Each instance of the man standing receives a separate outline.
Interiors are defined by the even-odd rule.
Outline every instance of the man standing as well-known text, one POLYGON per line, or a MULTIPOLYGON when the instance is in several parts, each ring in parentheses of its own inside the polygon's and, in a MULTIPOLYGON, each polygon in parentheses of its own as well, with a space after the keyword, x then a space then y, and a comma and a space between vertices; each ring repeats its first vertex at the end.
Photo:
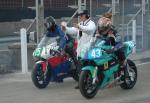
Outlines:
MULTIPOLYGON (((96 25, 90 18, 89 14, 87 10, 82 10, 84 11, 80 11, 78 14, 78 15, 80 19, 79 23, 74 23, 74 26, 72 27, 67 27, 66 25, 62 25, 62 27, 63 31, 64 31, 68 34, 72 34, 73 36, 73 34, 77 35, 78 44, 77 47, 77 58, 79 53, 80 53, 80 47, 81 49, 83 44, 84 46, 83 42, 86 43, 84 42, 89 42, 94 33, 95 33, 96 29, 96 25)), ((77 89, 80 87, 78 86, 74 87, 77 89)))
MULTIPOLYGON (((96 27, 95 23, 91 20, 87 10, 82 10, 84 11, 80 11, 78 14, 80 19, 79 23, 74 23, 74 26, 73 27, 69 27, 62 25, 62 29, 68 34, 76 34, 77 36, 78 44, 77 49, 77 53, 81 52, 80 51, 80 47, 82 47, 82 44, 83 40, 85 44, 85 42, 89 42, 91 38, 95 32, 96 31, 96 27)), ((77 55, 78 57, 78 54, 77 55)))

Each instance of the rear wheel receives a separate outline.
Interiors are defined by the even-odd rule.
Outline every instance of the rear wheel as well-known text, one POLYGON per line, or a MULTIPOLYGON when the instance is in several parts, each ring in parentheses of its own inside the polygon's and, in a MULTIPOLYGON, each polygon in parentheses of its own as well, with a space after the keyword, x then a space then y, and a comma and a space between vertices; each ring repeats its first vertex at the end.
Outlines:
POLYGON ((137 79, 137 70, 136 66, 133 61, 129 60, 127 60, 127 68, 129 72, 129 76, 124 75, 123 77, 124 78, 123 81, 123 83, 119 86, 123 89, 131 89, 135 86, 137 79))
POLYGON ((37 63, 37 65, 36 63, 34 67, 31 75, 33 84, 38 88, 43 89, 41 88, 46 88, 49 83, 51 75, 50 71, 48 68, 45 72, 45 74, 42 67, 42 64, 37 63))
POLYGON ((84 71, 82 71, 80 75, 79 82, 79 88, 82 95, 83 96, 88 99, 91 99, 92 98, 97 94, 98 90, 98 85, 96 84, 92 84, 93 79, 91 74, 90 71, 86 70, 84 71))
POLYGON ((73 75, 72 76, 75 81, 79 81, 79 76, 81 71, 82 65, 81 63, 77 61, 78 62, 74 64, 75 68, 73 71, 73 75))
POLYGON ((79 74, 77 70, 74 70, 72 74, 72 78, 76 81, 79 81, 79 74))

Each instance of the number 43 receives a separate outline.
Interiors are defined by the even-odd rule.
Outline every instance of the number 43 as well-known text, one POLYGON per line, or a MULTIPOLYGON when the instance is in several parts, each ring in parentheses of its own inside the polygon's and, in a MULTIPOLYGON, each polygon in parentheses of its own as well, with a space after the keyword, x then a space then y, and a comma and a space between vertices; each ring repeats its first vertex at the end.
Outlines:
POLYGON ((101 55, 101 50, 99 49, 94 49, 93 51, 92 49, 92 53, 91 56, 95 58, 102 56, 101 55))

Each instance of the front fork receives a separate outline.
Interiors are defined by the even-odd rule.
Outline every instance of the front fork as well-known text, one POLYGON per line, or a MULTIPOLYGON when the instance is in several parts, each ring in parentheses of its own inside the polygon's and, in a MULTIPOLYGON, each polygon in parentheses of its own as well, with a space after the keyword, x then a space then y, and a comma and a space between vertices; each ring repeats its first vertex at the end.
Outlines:
POLYGON ((48 61, 46 61, 46 64, 45 71, 43 71, 44 73, 44 77, 48 71, 48 61))
POLYGON ((82 68, 82 71, 90 71, 92 78, 92 84, 95 84, 97 82, 98 78, 97 76, 98 72, 98 67, 96 66, 97 67, 91 66, 86 66, 82 68))
POLYGON ((98 67, 96 66, 93 73, 92 77, 93 79, 92 84, 95 84, 97 79, 99 79, 97 77, 98 67))
POLYGON ((46 74, 48 69, 47 70, 48 65, 48 61, 38 61, 37 64, 39 63, 42 64, 42 71, 44 72, 44 76, 46 74))

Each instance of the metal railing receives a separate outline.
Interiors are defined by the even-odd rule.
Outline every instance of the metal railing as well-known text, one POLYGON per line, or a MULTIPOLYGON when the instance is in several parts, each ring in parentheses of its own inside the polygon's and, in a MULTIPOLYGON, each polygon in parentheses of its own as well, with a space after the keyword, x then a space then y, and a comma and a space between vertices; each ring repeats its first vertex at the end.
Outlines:
POLYGON ((127 27, 127 37, 129 34, 129 26, 132 22, 139 14, 142 10, 142 8, 140 8, 137 12, 129 21, 126 25, 127 27))
POLYGON ((31 23, 27 29, 27 34, 29 31, 32 27, 36 21, 36 19, 35 17, 32 23, 31 23))

